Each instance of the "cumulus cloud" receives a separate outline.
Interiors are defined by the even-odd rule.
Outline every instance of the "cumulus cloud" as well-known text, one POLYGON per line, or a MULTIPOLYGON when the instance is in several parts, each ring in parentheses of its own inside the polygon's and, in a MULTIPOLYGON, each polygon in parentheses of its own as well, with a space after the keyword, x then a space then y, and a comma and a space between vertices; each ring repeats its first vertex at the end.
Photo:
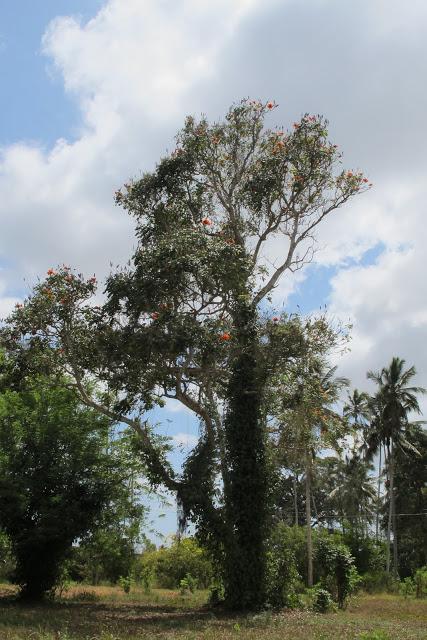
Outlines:
MULTIPOLYGON (((357 381, 367 368, 381 366, 396 353, 417 364, 420 371, 427 371, 427 360, 419 346, 427 338, 425 298, 424 257, 427 190, 423 182, 427 170, 423 136, 427 99, 425 83, 427 5, 421 0, 404 4, 396 0, 361 0, 355 4, 334 0, 313 0, 303 3, 296 0, 194 0, 170 1, 106 0, 101 10, 87 23, 71 17, 58 17, 47 27, 42 46, 50 71, 60 75, 66 93, 74 100, 81 117, 75 140, 60 140, 50 149, 19 142, 0 150, 1 219, 0 259, 9 266, 2 273, 0 311, 7 311, 22 292, 24 275, 30 283, 50 266, 62 261, 103 277, 110 262, 123 263, 129 257, 134 241, 130 219, 112 204, 112 194, 127 178, 153 166, 157 158, 173 144, 173 137, 187 113, 205 112, 211 118, 220 117, 231 103, 245 96, 276 99, 281 107, 271 115, 271 124, 290 123, 303 112, 324 113, 331 121, 331 135, 344 151, 346 166, 363 169, 374 183, 374 189, 331 216, 319 232, 317 262, 335 270, 329 307, 337 316, 350 316, 355 324, 352 354, 343 364, 357 381), (363 253, 381 243, 385 250, 373 265, 364 266, 363 253)), ((278 302, 301 285, 306 273, 284 280, 275 297, 278 302)), ((275 246, 272 259, 282 248, 275 246)))

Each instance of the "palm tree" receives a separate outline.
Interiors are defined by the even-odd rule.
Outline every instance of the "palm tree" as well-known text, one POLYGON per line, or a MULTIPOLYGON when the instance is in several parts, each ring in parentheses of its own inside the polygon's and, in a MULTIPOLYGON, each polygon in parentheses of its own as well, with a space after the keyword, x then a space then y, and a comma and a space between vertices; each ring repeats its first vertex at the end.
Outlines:
POLYGON ((305 492, 305 498, 307 533, 307 550, 308 568, 307 581, 309 587, 313 585, 313 559, 311 525, 312 484, 313 468, 318 450, 326 446, 335 446, 342 435, 345 427, 342 417, 335 411, 334 406, 338 399, 342 388, 348 386, 349 382, 346 378, 335 377, 336 367, 329 368, 324 360, 313 358, 305 361, 303 368, 297 367, 293 373, 289 372, 287 380, 288 389, 286 393, 291 396, 291 401, 285 402, 286 409, 281 414, 281 440, 288 454, 296 455, 299 461, 304 460, 305 492))
MULTIPOLYGON (((352 455, 347 455, 343 458, 336 458, 332 468, 330 478, 334 486, 328 497, 333 511, 339 511, 344 518, 350 522, 350 527, 357 535, 366 534, 368 524, 373 518, 375 511, 376 495, 372 482, 372 478, 369 474, 372 469, 372 465, 358 455, 357 451, 353 450, 352 455)), ((344 532, 344 522, 342 526, 344 532)))
POLYGON ((371 416, 369 405, 369 398, 368 394, 364 392, 360 392, 356 389, 354 389, 352 394, 347 394, 347 401, 344 405, 343 410, 343 415, 353 423, 356 432, 355 439, 355 449, 359 448, 360 444, 359 439, 359 434, 361 431, 361 437, 364 442, 365 438, 365 432, 371 416))
POLYGON ((406 437, 409 424, 409 416, 412 412, 420 414, 421 412, 416 394, 426 393, 425 388, 407 385, 416 374, 414 365, 405 371, 405 360, 394 356, 389 367, 385 367, 379 372, 368 371, 367 377, 377 383, 378 389, 370 404, 373 415, 370 432, 367 442, 367 450, 369 456, 375 454, 385 446, 388 482, 389 510, 387 532, 387 560, 386 571, 390 572, 390 548, 391 532, 393 528, 393 573, 397 578, 398 556, 394 482, 395 460, 395 451, 397 447, 408 453, 419 453, 406 437))

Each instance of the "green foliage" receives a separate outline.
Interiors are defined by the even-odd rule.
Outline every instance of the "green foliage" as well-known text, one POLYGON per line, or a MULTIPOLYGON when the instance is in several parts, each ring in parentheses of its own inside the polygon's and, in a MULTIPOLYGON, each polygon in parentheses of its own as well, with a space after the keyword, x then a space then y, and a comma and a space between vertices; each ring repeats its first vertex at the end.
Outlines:
POLYGON ((360 585, 362 589, 368 593, 381 593, 385 592, 394 593, 398 592, 398 582, 392 577, 390 573, 386 572, 384 568, 366 572, 362 577, 360 585))
POLYGON ((296 565, 294 545, 290 543, 289 528, 280 524, 274 528, 268 543, 267 552, 267 577, 268 601, 269 605, 275 608, 286 607, 292 607, 298 604, 296 596, 296 592, 300 578, 296 565))
POLYGON ((119 584, 125 594, 129 594, 130 592, 133 581, 133 578, 130 576, 121 576, 119 579, 119 584))
POLYGON ((313 610, 319 613, 328 613, 334 609, 334 602, 330 593, 328 590, 319 586, 313 588, 311 595, 311 605, 313 610))
POLYGON ((411 596, 415 594, 415 584, 411 577, 405 577, 399 584, 399 593, 405 597, 407 597, 411 596))
POLYGON ((0 580, 4 582, 9 580, 13 573, 15 566, 10 539, 5 532, 0 530, 0 580))
POLYGON ((187 573, 184 578, 180 580, 179 586, 181 595, 185 595, 188 593, 194 593, 197 587, 197 579, 193 577, 190 573, 187 573))
MULTIPOLYGON (((395 500, 397 513, 414 514, 427 513, 427 432, 422 426, 417 424, 408 426, 407 433, 407 438, 420 454, 416 455, 401 449, 396 450, 396 469, 395 474, 396 496, 395 500)), ((427 517, 418 515, 407 515, 396 519, 398 545, 399 545, 399 576, 404 577, 413 576, 417 569, 427 564, 427 517)), ((385 506, 387 509, 388 501, 385 506)))
POLYGON ((349 549, 354 559, 355 566, 359 574, 363 575, 369 572, 373 573, 382 572, 385 566, 386 552, 386 547, 385 543, 365 535, 361 536, 351 528, 343 536, 343 541, 349 549))
POLYGON ((417 598, 422 598, 427 596, 427 566, 418 569, 415 573, 414 578, 415 590, 417 598))
POLYGON ((23 597, 40 598, 55 587, 60 578, 62 564, 71 553, 72 543, 95 529, 102 520, 102 515, 123 481, 123 468, 118 467, 114 456, 108 455, 106 450, 109 442, 110 421, 92 410, 81 405, 73 392, 44 378, 34 378, 20 392, 6 391, 0 395, 0 524, 9 537, 17 565, 11 579, 21 587, 23 597))
POLYGON ((146 551, 141 555, 136 568, 136 577, 145 571, 149 575, 154 575, 158 586, 172 589, 179 588, 181 581, 188 575, 192 576, 200 588, 208 588, 211 582, 213 573, 212 565, 205 551, 201 549, 193 538, 174 539, 170 547, 161 547, 157 550, 146 551))
POLYGON ((357 572, 354 565, 354 560, 350 553, 349 549, 343 544, 337 543, 328 537, 319 537, 316 541, 315 551, 316 565, 316 573, 320 583, 329 590, 340 608, 344 608, 347 598, 358 588, 360 581, 360 577, 357 572))

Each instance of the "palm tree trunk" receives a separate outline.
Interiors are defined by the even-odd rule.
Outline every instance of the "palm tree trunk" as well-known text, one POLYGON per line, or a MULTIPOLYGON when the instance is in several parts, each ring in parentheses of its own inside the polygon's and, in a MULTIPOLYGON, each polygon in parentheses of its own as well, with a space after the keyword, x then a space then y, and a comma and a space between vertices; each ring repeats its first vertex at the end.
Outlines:
POLYGON ((293 480, 294 496, 294 500, 295 520, 295 526, 298 526, 299 521, 298 506, 298 502, 297 483, 298 481, 297 474, 294 473, 293 480))
POLYGON ((378 542, 379 536, 379 528, 380 506, 381 488, 382 454, 382 447, 380 444, 379 450, 379 454, 378 477, 378 486, 377 495, 376 518, 376 539, 378 542))
POLYGON ((306 496, 306 517, 307 539, 307 584, 309 588, 313 586, 313 556, 312 541, 311 518, 311 457, 309 452, 306 453, 306 479, 305 484, 306 496))
POLYGON ((393 541, 393 576, 396 580, 398 577, 398 548, 396 515, 395 502, 394 475, 395 470, 394 467, 395 463, 394 456, 394 448, 392 442, 391 451, 390 478, 390 498, 392 519, 393 541))
POLYGON ((390 574, 390 557, 391 535, 392 524, 393 508, 393 502, 392 498, 393 492, 393 483, 392 460, 389 446, 387 446, 387 457, 388 479, 388 486, 389 508, 388 518, 387 535, 386 563, 386 572, 390 574))

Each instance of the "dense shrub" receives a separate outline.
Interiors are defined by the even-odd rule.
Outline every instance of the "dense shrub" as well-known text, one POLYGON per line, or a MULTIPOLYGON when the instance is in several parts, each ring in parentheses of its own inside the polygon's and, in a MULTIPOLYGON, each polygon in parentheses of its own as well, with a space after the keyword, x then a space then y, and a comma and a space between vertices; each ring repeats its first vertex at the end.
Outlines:
POLYGON ((312 591, 312 609, 319 613, 326 613, 334 609, 334 603, 331 595, 329 591, 321 587, 317 586, 312 591))
POLYGON ((208 588, 211 582, 213 573, 211 563, 206 553, 193 538, 175 539, 170 546, 144 552, 139 560, 136 570, 136 575, 144 573, 148 575, 154 575, 157 586, 171 589, 180 588, 181 581, 189 575, 196 580, 199 588, 208 588))
POLYGON ((426 566, 419 569, 415 572, 414 579, 416 597, 418 598, 427 597, 427 566, 426 566))
POLYGON ((369 537, 362 537, 350 532, 342 536, 342 542, 349 548, 350 552, 354 559, 354 563, 358 573, 363 575, 368 572, 378 572, 384 569, 386 564, 386 543, 369 537))
POLYGON ((364 590, 369 593, 394 592, 396 591, 398 586, 392 575, 387 573, 383 568, 382 570, 369 571, 362 576, 360 586, 364 590))
POLYGON ((354 560, 348 548, 343 544, 335 542, 331 537, 319 536, 315 543, 315 573, 320 584, 329 591, 340 608, 344 607, 348 596, 356 590, 360 582, 360 578, 354 565, 354 560))
POLYGON ((267 549, 267 579, 268 601, 272 607, 292 607, 297 604, 296 593, 300 576, 297 569, 294 547, 291 540, 291 536, 290 527, 279 523, 275 528, 269 541, 267 549))

